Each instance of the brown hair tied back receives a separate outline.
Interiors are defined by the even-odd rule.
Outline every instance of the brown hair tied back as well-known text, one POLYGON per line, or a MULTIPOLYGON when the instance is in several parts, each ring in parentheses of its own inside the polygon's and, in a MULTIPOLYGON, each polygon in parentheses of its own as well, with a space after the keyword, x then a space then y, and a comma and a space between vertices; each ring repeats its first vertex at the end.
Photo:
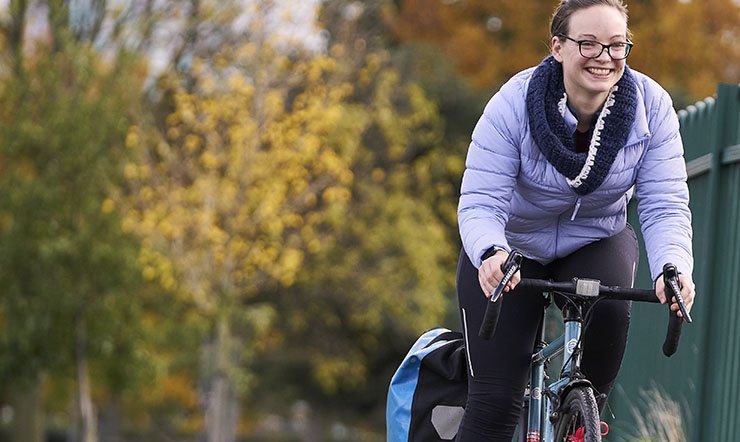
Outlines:
MULTIPOLYGON (((551 37, 563 35, 568 35, 569 31, 569 23, 571 15, 578 10, 600 5, 613 7, 620 11, 624 16, 626 21, 628 21, 628 12, 626 4, 621 0, 562 0, 554 12, 550 23, 551 37)), ((626 36, 630 41, 632 38, 632 34, 628 27, 626 36)))

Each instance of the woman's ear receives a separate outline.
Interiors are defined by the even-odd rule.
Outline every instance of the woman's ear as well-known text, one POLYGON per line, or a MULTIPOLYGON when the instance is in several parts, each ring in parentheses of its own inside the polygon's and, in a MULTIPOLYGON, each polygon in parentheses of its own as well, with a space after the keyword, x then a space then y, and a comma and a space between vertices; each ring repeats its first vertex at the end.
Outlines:
POLYGON ((551 54, 558 62, 562 62, 563 58, 561 52, 563 48, 562 42, 560 38, 554 35, 551 40, 551 54))

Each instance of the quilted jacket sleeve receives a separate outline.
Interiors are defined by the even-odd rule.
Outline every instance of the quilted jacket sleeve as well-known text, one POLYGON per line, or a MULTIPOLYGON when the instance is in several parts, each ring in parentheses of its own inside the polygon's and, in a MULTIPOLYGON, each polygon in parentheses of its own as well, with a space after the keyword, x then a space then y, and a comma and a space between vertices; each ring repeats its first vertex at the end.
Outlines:
MULTIPOLYGON (((651 134, 650 143, 645 152, 644 158, 637 172, 636 187, 636 195, 638 199, 638 212, 653 280, 658 277, 664 264, 670 262, 676 265, 681 272, 690 274, 693 269, 691 213, 689 207, 689 195, 682 141, 679 132, 679 123, 668 94, 660 89, 646 104, 651 134)), ((659 86, 648 79, 645 89, 655 91, 659 86)))
POLYGON ((509 80, 489 101, 473 132, 466 160, 466 169, 463 176, 458 211, 458 221, 463 247, 476 268, 480 266, 482 256, 489 248, 496 246, 509 250, 505 235, 509 206, 520 165, 520 145, 526 125, 526 119, 524 111, 525 81, 521 74, 509 80))

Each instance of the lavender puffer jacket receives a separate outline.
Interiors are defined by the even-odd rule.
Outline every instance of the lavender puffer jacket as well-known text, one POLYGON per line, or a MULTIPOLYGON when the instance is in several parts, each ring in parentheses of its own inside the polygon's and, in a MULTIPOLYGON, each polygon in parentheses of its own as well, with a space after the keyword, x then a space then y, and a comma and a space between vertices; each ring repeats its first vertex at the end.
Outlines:
MULTIPOLYGON (((607 177, 599 188, 587 195, 580 196, 571 189, 564 178, 546 159, 535 144, 530 134, 525 99, 533 67, 514 76, 491 98, 474 130, 466 161, 458 209, 459 227, 464 249, 475 266, 480 267, 482 255, 493 246, 521 250, 526 256, 543 264, 568 255, 586 244, 619 233, 626 226, 626 205, 633 191, 638 201, 638 212, 653 280, 661 273, 663 264, 673 262, 682 272, 690 274, 693 269, 691 216, 682 141, 680 137, 678 120, 668 93, 647 75, 632 70, 637 86, 637 115, 626 145, 618 154, 607 177)), ((566 123, 575 131, 577 120, 570 110, 565 110, 566 123)))

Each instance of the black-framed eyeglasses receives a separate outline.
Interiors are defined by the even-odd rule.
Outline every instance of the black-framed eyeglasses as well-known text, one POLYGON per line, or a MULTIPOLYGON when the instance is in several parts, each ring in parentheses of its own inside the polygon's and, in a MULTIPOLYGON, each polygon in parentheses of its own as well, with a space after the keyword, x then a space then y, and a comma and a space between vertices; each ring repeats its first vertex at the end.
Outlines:
POLYGON ((619 42, 606 45, 596 41, 588 40, 576 40, 564 34, 560 34, 559 37, 565 38, 578 44, 580 55, 585 58, 590 59, 598 58, 605 49, 610 57, 615 60, 621 60, 627 58, 634 44, 631 42, 619 42))

